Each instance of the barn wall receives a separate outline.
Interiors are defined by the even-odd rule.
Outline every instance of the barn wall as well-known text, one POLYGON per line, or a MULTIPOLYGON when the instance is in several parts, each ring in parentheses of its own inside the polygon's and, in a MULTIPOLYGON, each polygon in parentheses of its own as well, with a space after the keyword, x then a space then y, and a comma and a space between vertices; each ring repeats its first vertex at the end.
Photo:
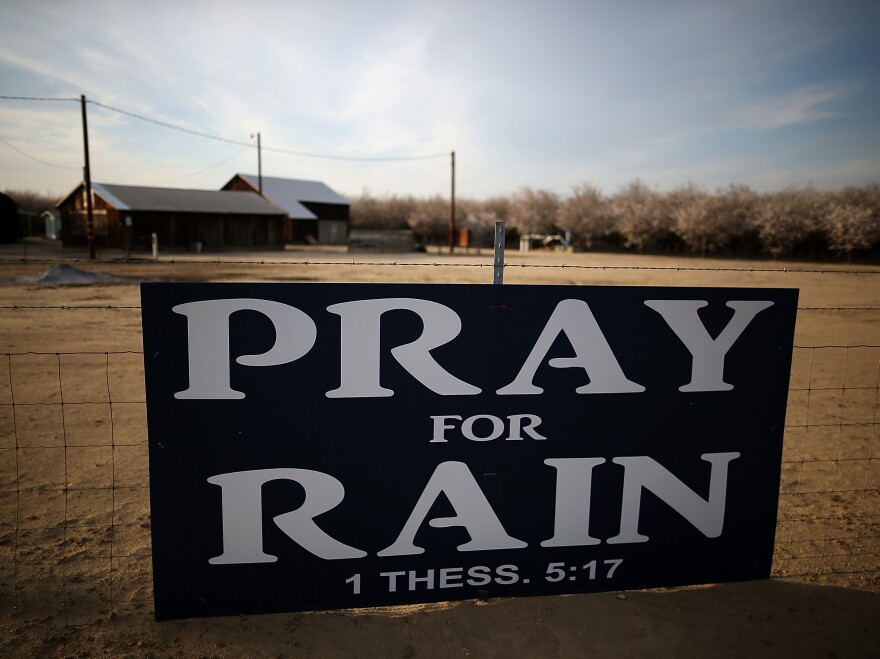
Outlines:
MULTIPOLYGON (((156 211, 118 211, 96 194, 93 207, 96 246, 105 249, 125 250, 125 216, 132 217, 131 248, 137 250, 149 250, 152 243, 152 234, 157 233, 160 247, 190 250, 200 241, 204 249, 279 248, 284 245, 284 216, 211 214, 203 213, 180 213, 156 211)), ((59 207, 62 219, 62 243, 64 247, 83 247, 87 245, 85 204, 82 194, 75 194, 59 207)))
POLYGON ((296 243, 318 243, 318 220, 293 220, 289 223, 291 228, 289 242, 296 243))
MULTIPOLYGON (((87 212, 84 194, 80 191, 70 196, 59 208, 62 226, 61 237, 63 247, 83 246, 87 245, 87 212)), ((119 212, 99 196, 94 195, 93 204, 93 217, 95 244, 101 247, 112 247, 121 241, 122 234, 119 227, 119 212)))
POLYGON ((180 249, 193 249, 198 242, 204 250, 248 248, 279 248, 283 246, 283 216, 206 214, 194 213, 140 213, 135 222, 135 234, 141 242, 149 243, 151 232, 157 232, 160 245, 165 245, 180 249))

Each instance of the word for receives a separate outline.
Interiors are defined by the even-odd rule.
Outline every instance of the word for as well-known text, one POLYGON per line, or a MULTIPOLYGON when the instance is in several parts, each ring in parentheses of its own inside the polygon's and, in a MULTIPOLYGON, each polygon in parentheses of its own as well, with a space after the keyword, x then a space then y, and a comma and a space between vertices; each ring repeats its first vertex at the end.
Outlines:
MULTIPOLYGON (((493 415, 484 414, 470 416, 463 421, 460 427, 460 434, 469 440, 479 442, 490 441, 500 438, 505 432, 505 424, 503 420, 493 415), (492 426, 488 434, 478 434, 473 427, 480 421, 487 422, 492 426)), ((538 433, 536 429, 542 421, 537 415, 529 414, 516 414, 507 416, 509 430, 504 441, 523 441, 522 432, 536 440, 543 440, 547 438, 538 433)), ((448 421, 462 421, 462 417, 458 415, 439 415, 430 417, 433 421, 433 437, 431 443, 447 443, 446 432, 456 427, 448 421)))

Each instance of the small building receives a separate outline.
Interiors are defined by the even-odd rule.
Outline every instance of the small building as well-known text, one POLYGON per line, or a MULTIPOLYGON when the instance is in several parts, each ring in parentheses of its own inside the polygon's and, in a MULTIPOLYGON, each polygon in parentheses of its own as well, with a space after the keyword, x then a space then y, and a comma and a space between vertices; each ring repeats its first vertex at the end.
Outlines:
POLYGON ((221 189, 261 193, 264 198, 284 210, 289 218, 285 225, 285 242, 296 243, 345 244, 349 234, 349 216, 350 202, 322 182, 262 176, 261 182, 259 176, 248 174, 237 174, 221 189))
MULTIPOLYGON (((156 232, 160 246, 189 249, 259 248, 268 247, 283 249, 286 212, 258 195, 223 191, 149 187, 92 183, 95 244, 106 248, 150 248, 152 234, 156 232)), ((85 186, 81 183, 56 205, 61 214, 63 247, 81 246, 87 243, 85 186)))

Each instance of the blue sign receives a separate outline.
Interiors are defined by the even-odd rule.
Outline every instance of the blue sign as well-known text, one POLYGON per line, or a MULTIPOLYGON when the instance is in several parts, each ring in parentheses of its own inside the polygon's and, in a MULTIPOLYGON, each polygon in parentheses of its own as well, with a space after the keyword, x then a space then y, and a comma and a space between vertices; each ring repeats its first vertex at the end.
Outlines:
POLYGON ((389 605, 461 599, 588 592, 767 578, 771 567, 797 291, 786 289, 355 284, 145 284, 141 288, 148 417, 156 619, 389 605))

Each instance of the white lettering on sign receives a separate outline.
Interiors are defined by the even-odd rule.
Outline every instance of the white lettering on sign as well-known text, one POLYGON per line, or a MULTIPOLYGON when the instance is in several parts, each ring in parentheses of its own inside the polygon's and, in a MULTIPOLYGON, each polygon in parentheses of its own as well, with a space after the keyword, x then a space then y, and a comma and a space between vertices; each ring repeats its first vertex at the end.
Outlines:
POLYGON ((565 333, 575 352, 575 357, 550 359, 548 363, 552 368, 583 368, 590 379, 589 383, 577 388, 575 392, 584 394, 617 393, 636 393, 644 391, 644 387, 627 379, 586 302, 579 300, 567 299, 559 302, 516 378, 510 384, 497 390, 498 395, 531 395, 543 393, 543 389, 534 385, 533 380, 538 368, 560 333, 565 333))
POLYGON ((436 528, 463 526, 471 537, 470 541, 458 546, 458 551, 477 551, 524 548, 528 544, 507 534, 466 464, 461 462, 449 461, 438 465, 428 482, 398 538, 392 545, 378 552, 378 556, 392 556, 421 554, 425 549, 414 544, 414 538, 435 501, 442 493, 456 511, 455 517, 434 518, 427 523, 436 528))
POLYGON ((233 313, 246 310, 258 312, 267 317, 273 324, 276 334, 275 344, 269 351, 258 355, 242 355, 235 361, 246 366, 274 366, 294 361, 305 355, 314 345, 317 335, 316 326, 309 316, 297 308, 277 302, 260 299, 220 299, 186 303, 174 306, 171 310, 188 318, 189 389, 175 394, 177 399, 241 399, 245 397, 244 393, 232 389, 230 385, 229 347, 229 318, 233 313))
POLYGON ((621 544, 646 542, 650 539, 637 531, 641 504, 641 493, 643 489, 650 491, 678 512, 707 538, 720 537, 723 527, 726 498, 726 489, 729 463, 741 455, 737 452, 726 453, 704 454, 700 457, 711 464, 710 487, 708 500, 703 499, 652 458, 646 456, 620 457, 613 458, 612 462, 624 466, 625 470, 622 504, 620 534, 607 540, 608 544, 621 544))
POLYGON ((423 333, 413 342, 393 348, 391 352, 400 365, 424 385, 436 393, 446 396, 479 394, 482 390, 455 377, 442 368, 431 356, 430 351, 453 340, 461 331, 461 319, 452 309, 433 301, 403 298, 352 301, 329 306, 326 310, 340 316, 342 325, 340 387, 325 394, 330 398, 383 397, 393 395, 394 391, 380 386, 380 319, 384 313, 394 310, 406 310, 416 313, 423 322, 423 333))
MULTIPOLYGON (((305 495, 299 508, 272 518, 278 528, 305 550, 324 560, 365 558, 366 552, 338 541, 320 528, 313 519, 339 505, 346 494, 342 483, 326 473, 305 469, 279 468, 225 473, 210 477, 208 482, 221 487, 223 553, 208 561, 214 565, 276 562, 278 557, 263 552, 262 486, 273 480, 291 480, 302 485, 305 495)), ((711 465, 708 499, 704 499, 664 467, 648 456, 614 457, 611 462, 624 468, 622 500, 619 533, 605 540, 608 544, 645 543, 650 539, 638 532, 642 489, 651 492, 708 538, 719 537, 723 531, 728 478, 728 466, 740 453, 705 453, 700 458, 711 465)), ((456 460, 439 463, 429 479, 395 541, 376 555, 384 557, 423 554, 425 549, 415 544, 415 538, 438 498, 443 495, 455 510, 455 516, 426 520, 434 528, 463 527, 472 539, 456 548, 461 552, 526 548, 527 543, 508 534, 467 465, 456 460)), ((554 458, 543 462, 557 471, 553 537, 540 543, 542 547, 587 546, 601 544, 601 540, 590 535, 589 521, 593 469, 607 462, 604 458, 554 458)))
POLYGON ((734 315, 722 332, 713 340, 698 317, 698 310, 708 305, 707 301, 693 300, 647 300, 644 304, 658 312, 693 356, 691 382, 678 388, 684 392, 709 391, 724 391, 733 389, 733 385, 724 382, 723 377, 725 356, 732 346, 755 316, 761 311, 773 305, 771 301, 730 301, 725 304, 734 310, 734 315))
MULTIPOLYGON (((431 351, 454 340, 461 333, 462 320, 453 309, 433 301, 410 298, 385 298, 338 303, 327 307, 327 311, 340 317, 340 386, 326 393, 327 398, 366 398, 394 396, 394 391, 380 385, 382 315, 393 310, 417 314, 423 325, 422 333, 412 342, 391 348, 391 356, 417 381, 440 396, 472 396, 481 393, 481 388, 457 378, 434 359, 431 351)), ((195 301, 178 305, 171 309, 187 318, 189 388, 174 394, 177 399, 243 399, 246 393, 233 389, 230 380, 230 316, 240 311, 258 312, 270 321, 275 331, 275 342, 267 352, 238 356, 236 363, 251 367, 272 367, 296 361, 307 354, 316 343, 317 329, 314 320, 294 306, 268 300, 244 298, 195 301)), ((574 390, 580 394, 644 393, 645 387, 627 378, 586 301, 566 298, 558 303, 512 382, 495 390, 497 395, 538 395, 544 390, 533 383, 539 368, 546 362, 551 369, 581 368, 589 381, 574 390), (574 351, 574 357, 546 358, 560 334, 565 334, 574 351)), ((734 387, 723 379, 725 357, 755 316, 774 303, 767 301, 726 301, 735 314, 714 340, 699 318, 698 310, 709 303, 701 300, 648 300, 643 303, 660 314, 691 355, 691 381, 679 388, 682 392, 727 391, 734 387)), ((491 436, 480 436, 466 419, 460 431, 474 441, 488 441, 491 436)), ((510 439, 516 439, 512 422, 510 439)), ((495 417, 485 416, 492 424, 495 417)))
POLYGON ((208 482, 220 486, 222 490, 223 554, 208 561, 212 564, 263 563, 276 561, 278 557, 262 552, 262 485, 273 480, 290 480, 300 484, 305 491, 304 503, 297 509, 275 517, 273 521, 289 537, 314 555, 328 560, 364 557, 367 553, 334 540, 314 523, 314 518, 336 507, 344 499, 344 487, 336 478, 319 471, 291 468, 276 468, 225 473, 209 478, 208 482))
MULTIPOLYGON (((482 442, 495 440, 505 434, 505 425, 503 420, 493 415, 485 414, 470 416, 461 423, 461 434, 466 438, 472 441, 482 442), (483 421, 483 427, 488 422, 491 426, 491 432, 478 434, 474 427, 479 421, 483 421)), ((509 429, 505 441, 523 441, 522 432, 535 440, 546 440, 544 436, 538 433, 536 429, 541 423, 541 418, 533 414, 514 414, 507 417, 509 429)), ((433 421, 433 436, 429 443, 447 443, 446 431, 455 429, 455 425, 447 422, 462 421, 462 417, 458 415, 439 415, 430 417, 433 421)))
POLYGON ((591 500, 593 467, 607 462, 604 458, 565 458, 563 459, 548 459, 543 462, 557 470, 556 501, 554 520, 554 536, 540 544, 544 547, 555 547, 593 545, 600 544, 600 540, 589 536, 589 519, 591 500))

